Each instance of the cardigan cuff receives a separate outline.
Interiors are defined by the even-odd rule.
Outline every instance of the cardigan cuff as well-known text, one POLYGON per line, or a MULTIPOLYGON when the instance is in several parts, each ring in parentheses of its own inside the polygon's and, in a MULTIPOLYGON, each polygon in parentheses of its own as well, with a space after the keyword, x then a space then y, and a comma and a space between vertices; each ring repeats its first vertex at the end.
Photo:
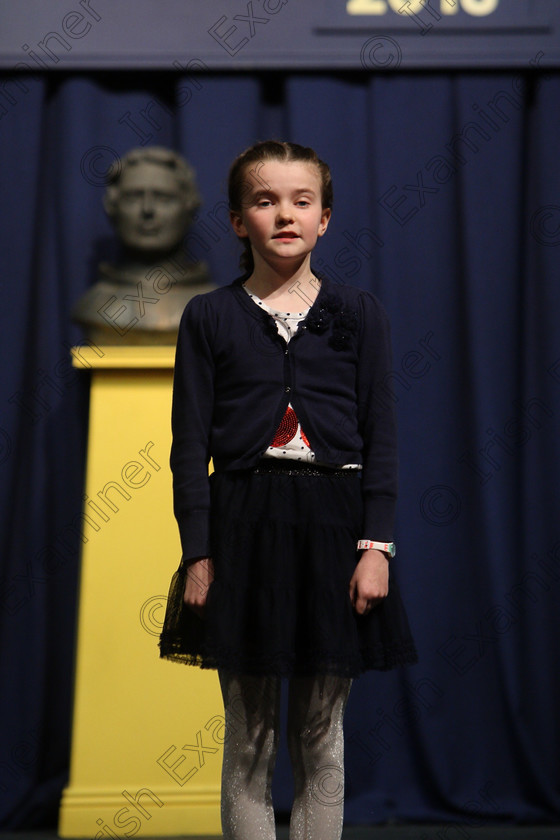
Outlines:
POLYGON ((392 542, 394 538, 394 527, 396 504, 396 498, 387 496, 374 496, 369 499, 366 494, 364 501, 364 514, 361 538, 383 542, 392 542))
POLYGON ((192 511, 184 515, 178 522, 183 555, 183 559, 187 561, 191 558, 206 557, 211 556, 210 551, 209 529, 210 513, 207 509, 206 510, 192 511))

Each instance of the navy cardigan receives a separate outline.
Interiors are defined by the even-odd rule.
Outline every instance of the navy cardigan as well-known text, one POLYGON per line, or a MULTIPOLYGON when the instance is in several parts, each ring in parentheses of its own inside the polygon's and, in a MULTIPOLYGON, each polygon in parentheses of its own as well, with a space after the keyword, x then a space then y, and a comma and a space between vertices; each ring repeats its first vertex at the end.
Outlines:
POLYGON ((279 335, 273 318, 250 298, 241 286, 244 276, 229 285, 193 298, 185 308, 179 328, 173 390, 171 469, 173 473, 174 505, 185 559, 211 556, 209 541, 210 498, 208 472, 210 457, 217 472, 254 467, 270 444, 290 401, 319 463, 330 465, 363 464, 361 485, 364 504, 362 539, 392 541, 397 487, 397 461, 394 399, 390 392, 391 354, 389 324, 385 311, 375 296, 362 290, 323 278, 318 296, 308 314, 289 344, 279 335))

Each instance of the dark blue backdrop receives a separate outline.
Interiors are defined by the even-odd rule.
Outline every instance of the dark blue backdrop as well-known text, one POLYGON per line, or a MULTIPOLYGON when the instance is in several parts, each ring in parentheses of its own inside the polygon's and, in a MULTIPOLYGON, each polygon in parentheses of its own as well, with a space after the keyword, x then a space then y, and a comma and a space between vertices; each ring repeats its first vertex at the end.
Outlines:
MULTIPOLYGON (((560 377, 560 75, 502 73, 374 75, 354 74, 171 75, 167 74, 53 75, 8 78, 0 124, 0 153, 4 217, 0 232, 2 307, 1 479, 2 555, 0 598, 1 703, 0 816, 5 827, 54 825, 68 764, 79 545, 55 556, 48 546, 80 510, 87 420, 87 378, 68 367, 69 346, 84 339, 70 321, 70 308, 93 280, 95 263, 108 253, 111 230, 101 207, 103 175, 111 161, 135 145, 160 144, 177 148, 194 164, 204 201, 188 245, 193 256, 207 260, 216 283, 226 283, 236 274, 238 246, 226 224, 225 181, 229 161, 246 145, 272 135, 314 146, 332 166, 335 188, 334 220, 317 253, 316 267, 333 277, 375 291, 389 309, 394 331, 394 390, 400 425, 401 479, 396 567, 422 661, 404 673, 369 674, 355 683, 347 714, 347 822, 460 820, 471 825, 497 820, 551 821, 559 818, 558 757, 560 534, 558 525, 560 377)), ((283 755, 275 790, 278 808, 288 808, 289 772, 283 755)))

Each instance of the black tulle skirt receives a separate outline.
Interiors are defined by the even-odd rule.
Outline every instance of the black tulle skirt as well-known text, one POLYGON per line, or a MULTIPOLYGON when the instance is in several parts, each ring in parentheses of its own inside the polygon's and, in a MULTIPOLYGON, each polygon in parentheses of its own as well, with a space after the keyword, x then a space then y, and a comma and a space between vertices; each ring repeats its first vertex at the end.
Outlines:
POLYGON ((206 668, 217 668, 239 673, 280 675, 326 673, 354 677, 369 669, 386 669, 415 662, 417 657, 406 614, 392 573, 394 561, 390 564, 389 595, 366 616, 357 615, 349 598, 349 583, 358 558, 356 543, 361 537, 362 508, 360 475, 357 471, 299 468, 284 461, 274 461, 251 471, 227 472, 210 476, 212 506, 211 537, 214 579, 209 588, 203 620, 183 604, 183 595, 188 567, 183 561, 172 579, 160 644, 160 656, 206 668))

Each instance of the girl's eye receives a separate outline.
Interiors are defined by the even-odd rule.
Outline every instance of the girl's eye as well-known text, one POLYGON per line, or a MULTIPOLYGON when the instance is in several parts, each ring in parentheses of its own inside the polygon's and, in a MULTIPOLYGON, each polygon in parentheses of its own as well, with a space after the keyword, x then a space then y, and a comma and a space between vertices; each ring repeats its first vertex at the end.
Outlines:
POLYGON ((297 202, 298 206, 309 206, 309 202, 307 200, 303 199, 297 202))
POLYGON ((257 206, 262 207, 266 207, 271 205, 271 201, 267 199, 262 199, 258 201, 257 206))

